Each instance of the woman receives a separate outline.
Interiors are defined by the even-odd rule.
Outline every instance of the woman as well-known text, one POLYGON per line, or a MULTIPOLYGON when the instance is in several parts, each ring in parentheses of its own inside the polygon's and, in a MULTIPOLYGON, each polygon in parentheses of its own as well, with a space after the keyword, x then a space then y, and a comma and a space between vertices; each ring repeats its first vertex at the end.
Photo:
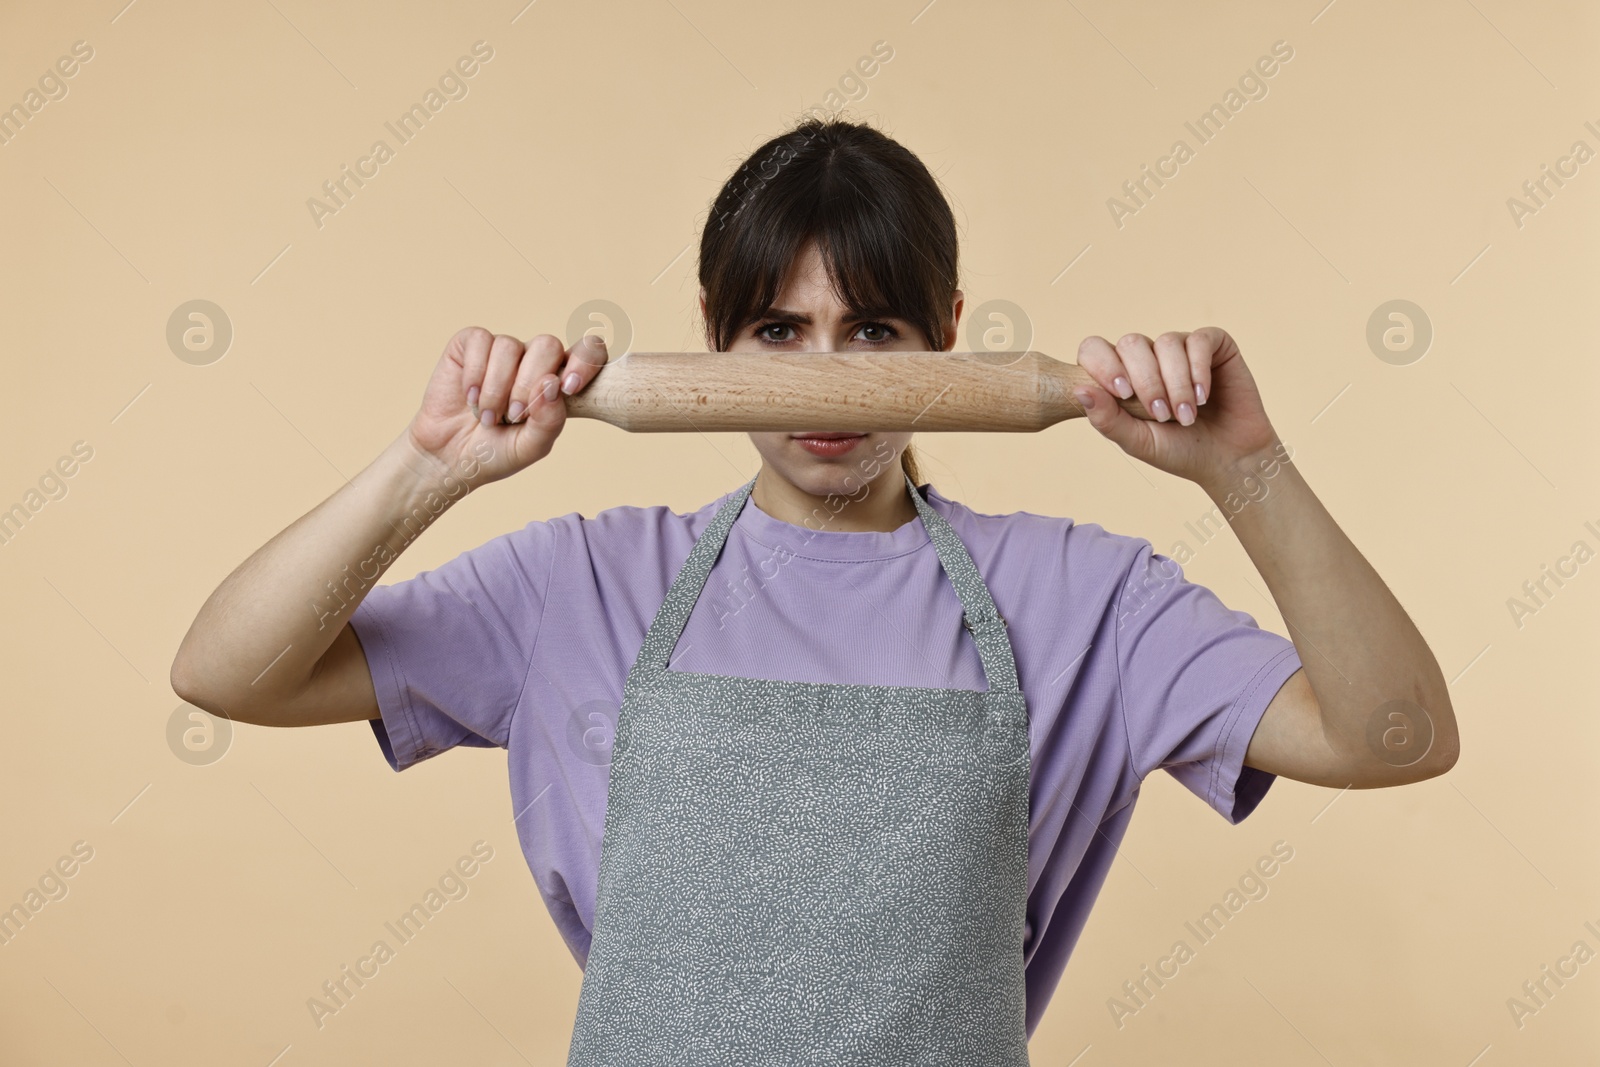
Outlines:
MULTIPOLYGON (((1199 484, 1223 508, 1308 655, 1191 582, 1147 541, 1032 512, 977 514, 921 480, 906 433, 751 433, 762 464, 755 477, 693 512, 626 506, 532 522, 407 581, 371 589, 374 577, 454 498, 547 457, 566 422, 563 396, 583 390, 606 360, 598 339, 519 341, 474 327, 451 338, 408 430, 352 482, 255 553, 209 598, 174 660, 173 686, 186 700, 243 722, 294 726, 367 719, 395 770, 459 745, 506 747, 520 844, 547 905, 584 973, 570 1063, 1020 1063, 1124 834, 1143 778, 1162 767, 1233 823, 1249 815, 1278 774, 1335 788, 1396 785, 1443 773, 1458 747, 1445 683, 1420 634, 1289 463, 1236 346, 1222 330, 1087 340, 1078 355, 1097 383, 1078 392, 1092 425, 1134 457, 1199 484), (1397 707, 1414 709, 1430 740, 1403 760, 1367 740, 1397 707), (1134 394, 1159 421, 1130 417, 1115 401, 1134 394), (337 592, 306 611, 307 586, 337 592)), ((711 348, 724 351, 951 350, 962 310, 954 219, 935 181, 914 155, 874 129, 840 121, 809 121, 760 147, 721 189, 701 238, 701 307, 711 348)))

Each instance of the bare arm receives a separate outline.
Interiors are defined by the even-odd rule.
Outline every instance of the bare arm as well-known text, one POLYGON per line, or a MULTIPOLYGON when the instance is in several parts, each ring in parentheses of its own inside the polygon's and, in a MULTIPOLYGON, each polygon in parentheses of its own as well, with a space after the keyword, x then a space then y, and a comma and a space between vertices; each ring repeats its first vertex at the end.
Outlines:
POLYGON ((590 339, 567 351, 556 337, 543 334, 526 344, 471 327, 453 337, 437 365, 420 410, 407 429, 349 483, 262 546, 229 575, 205 602, 180 646, 171 668, 171 686, 186 702, 237 721, 271 726, 303 726, 377 718, 380 712, 364 653, 348 620, 368 590, 421 531, 474 488, 514 473, 547 455, 565 423, 565 401, 548 387, 572 371, 579 375, 572 393, 586 386, 605 362, 604 346, 590 339))
POLYGON ((1164 334, 1153 341, 1142 334, 1127 334, 1114 346, 1099 336, 1084 339, 1078 361, 1096 381, 1074 390, 1094 427, 1130 455, 1200 485, 1225 513, 1284 617, 1302 664, 1272 699, 1249 743, 1245 765, 1309 783, 1333 787, 1371 788, 1406 784, 1442 774, 1455 763, 1460 749, 1459 733, 1445 680, 1426 642, 1390 590, 1313 494, 1267 419, 1261 397, 1234 339, 1218 327, 1164 334), (1135 394, 1157 421, 1138 420, 1115 403, 1135 394))
POLYGON ((401 435, 352 481, 263 545, 230 574, 206 601, 179 648, 171 673, 172 688, 184 699, 211 712, 259 725, 313 725, 378 717, 378 705, 365 660, 348 620, 360 601, 413 536, 437 517, 428 507, 429 493, 446 507, 465 493, 458 483, 454 498, 443 490, 439 466, 401 435))
POLYGON ((1300 781, 1331 787, 1373 788, 1406 784, 1442 774, 1456 762, 1460 738, 1446 682, 1427 643, 1395 596, 1318 500, 1278 442, 1277 448, 1244 462, 1230 481, 1207 483, 1207 492, 1229 517, 1231 526, 1265 582, 1289 629, 1303 665, 1272 700, 1250 742, 1245 764, 1300 781), (1249 496, 1247 486, 1269 486, 1261 495, 1249 496))

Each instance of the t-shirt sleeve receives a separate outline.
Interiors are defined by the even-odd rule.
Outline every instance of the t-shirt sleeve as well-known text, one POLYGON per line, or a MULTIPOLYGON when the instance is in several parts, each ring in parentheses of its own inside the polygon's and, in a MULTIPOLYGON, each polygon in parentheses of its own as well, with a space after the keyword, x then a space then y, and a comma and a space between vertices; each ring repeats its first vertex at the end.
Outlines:
POLYGON ((555 552, 556 527, 548 522, 532 522, 521 530, 505 534, 407 580, 370 589, 349 620, 364 650, 382 718, 370 720, 380 748, 396 772, 453 747, 506 747, 512 718, 524 687, 540 625, 555 552))
POLYGON ((1274 695, 1302 663, 1290 639, 1258 627, 1252 615, 1227 608, 1209 588, 1187 581, 1178 562, 1155 551, 1142 539, 1116 604, 1116 638, 1121 702, 1134 770, 1140 780, 1161 767, 1232 823, 1240 822, 1258 805, 1276 776, 1243 764, 1248 744, 1274 695))

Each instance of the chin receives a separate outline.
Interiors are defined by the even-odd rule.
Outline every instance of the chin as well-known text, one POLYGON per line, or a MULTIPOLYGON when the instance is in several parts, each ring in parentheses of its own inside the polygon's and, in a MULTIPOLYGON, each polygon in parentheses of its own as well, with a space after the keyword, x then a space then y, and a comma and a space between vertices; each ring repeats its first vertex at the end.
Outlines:
POLYGON ((789 482, 802 491, 816 497, 843 496, 857 496, 869 480, 855 473, 853 468, 822 460, 812 460, 808 463, 804 462, 780 471, 789 482))
POLYGON ((886 472, 899 470, 899 455, 892 442, 877 433, 867 433, 848 453, 835 457, 820 456, 809 451, 787 435, 783 435, 777 455, 770 457, 769 463, 792 484, 806 493, 820 497, 831 495, 858 496, 865 486, 882 478, 886 472))

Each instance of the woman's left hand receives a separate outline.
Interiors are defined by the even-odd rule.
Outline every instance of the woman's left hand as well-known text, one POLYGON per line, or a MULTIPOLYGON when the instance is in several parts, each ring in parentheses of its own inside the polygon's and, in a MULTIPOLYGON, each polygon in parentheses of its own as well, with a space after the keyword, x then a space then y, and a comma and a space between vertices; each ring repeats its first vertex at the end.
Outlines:
POLYGON ((1206 327, 1192 332, 1166 332, 1153 341, 1143 334, 1127 334, 1114 346, 1100 336, 1087 337, 1079 347, 1078 362, 1097 382, 1072 389, 1092 425, 1131 456, 1166 472, 1206 485, 1226 477, 1241 461, 1273 446, 1277 440, 1253 379, 1233 338, 1219 327, 1206 327), (1136 396, 1157 421, 1138 418, 1123 410, 1115 399, 1136 396))

